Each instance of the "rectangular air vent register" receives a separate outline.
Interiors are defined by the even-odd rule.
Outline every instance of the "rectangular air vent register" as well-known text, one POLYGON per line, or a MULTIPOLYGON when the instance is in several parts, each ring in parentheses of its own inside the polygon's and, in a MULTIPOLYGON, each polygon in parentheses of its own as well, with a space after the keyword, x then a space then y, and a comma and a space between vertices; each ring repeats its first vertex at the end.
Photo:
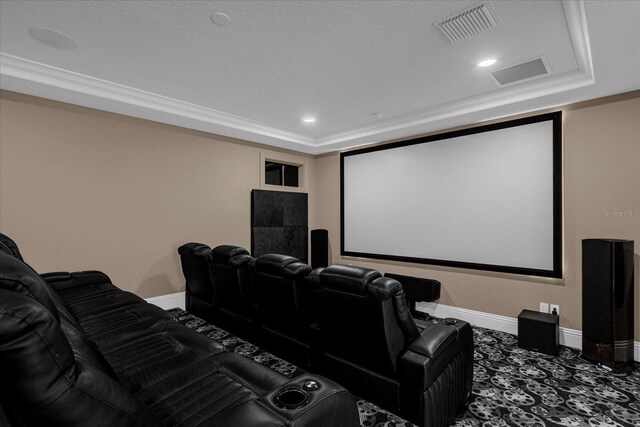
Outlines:
POLYGON ((479 4, 463 10, 440 21, 433 24, 448 41, 452 44, 478 35, 483 32, 496 26, 497 22, 491 13, 488 7, 484 4, 479 4))
POLYGON ((490 73, 494 80, 499 86, 503 86, 543 76, 550 74, 550 70, 546 58, 544 56, 529 60, 493 71, 490 73))

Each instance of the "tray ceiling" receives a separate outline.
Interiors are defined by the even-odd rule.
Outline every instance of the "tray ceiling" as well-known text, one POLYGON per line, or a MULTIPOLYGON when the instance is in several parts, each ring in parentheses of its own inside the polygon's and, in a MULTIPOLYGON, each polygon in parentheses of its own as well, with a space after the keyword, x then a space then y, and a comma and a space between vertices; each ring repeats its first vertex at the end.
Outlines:
POLYGON ((361 1, 357 2, 223 1, 4 1, 0 2, 0 88, 261 143, 315 154, 413 135, 632 90, 640 89, 640 1, 361 1), (483 4, 496 23, 453 43, 434 25, 460 12, 483 4), (491 72, 543 57, 550 73, 501 86, 491 72), (30 32, 49 29, 69 37, 71 41, 55 39, 58 48, 36 41, 30 32), (489 56, 498 59, 495 65, 481 69, 475 64, 489 56), (317 118, 313 124, 301 121, 307 115, 317 118))

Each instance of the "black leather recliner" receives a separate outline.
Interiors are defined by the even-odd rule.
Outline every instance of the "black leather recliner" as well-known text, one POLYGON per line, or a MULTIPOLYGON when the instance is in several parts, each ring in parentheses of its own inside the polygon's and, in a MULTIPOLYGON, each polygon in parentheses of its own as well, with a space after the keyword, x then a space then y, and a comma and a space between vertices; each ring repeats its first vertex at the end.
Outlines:
POLYGON ((248 279, 249 271, 249 264, 253 259, 247 250, 238 246, 222 245, 214 248, 207 254, 206 259, 215 300, 215 308, 210 316, 205 318, 220 327, 238 336, 249 340, 253 338, 256 327, 255 322, 256 311, 251 283, 248 279))
POLYGON ((0 251, 7 253, 24 262, 24 260, 21 254, 17 245, 10 237, 0 233, 0 251))
POLYGON ((290 256, 275 254, 267 254, 256 258, 253 267, 253 283, 261 326, 259 333, 259 343, 266 349, 283 358, 304 368, 309 368, 312 346, 312 335, 311 324, 315 319, 315 311, 312 305, 311 287, 304 279, 311 271, 311 267, 290 256))
POLYGON ((209 270, 207 259, 212 249, 207 245, 200 243, 192 242, 183 245, 178 248, 183 273, 186 282, 185 291, 185 301, 187 310, 197 316, 209 321, 213 321, 213 312, 215 308, 214 291, 209 275, 209 270))
POLYGON ((470 397, 473 372, 473 344, 471 326, 466 322, 450 319, 438 324, 429 322, 417 324, 409 312, 401 284, 393 279, 382 277, 376 270, 344 265, 333 265, 310 277, 316 289, 322 352, 321 357, 321 371, 345 386, 353 393, 396 413, 421 426, 443 426, 451 424, 470 397))
POLYGON ((356 404, 351 395, 337 384, 316 375, 306 374, 290 379, 245 357, 230 352, 206 337, 171 320, 167 313, 139 298, 134 302, 132 296, 110 284, 106 275, 98 272, 58 273, 42 276, 5 250, 5 244, 0 249, 0 405, 0 424, 18 426, 162 426, 296 426, 317 427, 328 425, 351 427, 359 425, 356 404), (74 311, 69 310, 68 301, 73 301, 74 311), (305 388, 305 384, 316 384, 311 388, 305 388), (118 299, 119 294, 131 296, 118 299))

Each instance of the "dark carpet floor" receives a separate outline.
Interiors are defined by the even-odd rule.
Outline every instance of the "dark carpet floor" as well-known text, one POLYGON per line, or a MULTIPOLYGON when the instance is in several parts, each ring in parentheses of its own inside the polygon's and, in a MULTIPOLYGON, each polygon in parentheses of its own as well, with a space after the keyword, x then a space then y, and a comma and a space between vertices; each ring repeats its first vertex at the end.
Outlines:
MULTIPOLYGON (((457 419, 453 426, 521 426, 525 427, 564 426, 588 427, 609 426, 640 427, 640 364, 636 363, 634 371, 623 374, 613 374, 605 369, 581 360, 577 350, 561 347, 560 354, 556 357, 519 349, 516 336, 487 329, 473 327, 475 351, 473 396, 467 408, 457 419)), ((181 309, 171 309, 175 320, 195 330, 224 345, 227 349, 251 358, 289 377, 294 377, 302 373, 301 369, 181 309)), ((412 424, 364 400, 359 400, 358 405, 362 427, 412 427, 412 424)))

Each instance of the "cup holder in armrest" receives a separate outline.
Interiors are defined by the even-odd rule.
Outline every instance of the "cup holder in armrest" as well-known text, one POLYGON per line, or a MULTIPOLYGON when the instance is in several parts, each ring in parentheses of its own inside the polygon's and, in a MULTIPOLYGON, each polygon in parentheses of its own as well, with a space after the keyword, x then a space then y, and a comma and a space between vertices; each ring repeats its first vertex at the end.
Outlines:
POLYGON ((458 324, 458 320, 457 319, 449 318, 445 318, 442 322, 444 325, 455 326, 458 324))
POLYGON ((292 387, 284 390, 275 395, 274 400, 274 404, 278 407, 291 410, 300 408, 304 406, 308 403, 310 399, 310 395, 305 391, 299 388, 292 387))

